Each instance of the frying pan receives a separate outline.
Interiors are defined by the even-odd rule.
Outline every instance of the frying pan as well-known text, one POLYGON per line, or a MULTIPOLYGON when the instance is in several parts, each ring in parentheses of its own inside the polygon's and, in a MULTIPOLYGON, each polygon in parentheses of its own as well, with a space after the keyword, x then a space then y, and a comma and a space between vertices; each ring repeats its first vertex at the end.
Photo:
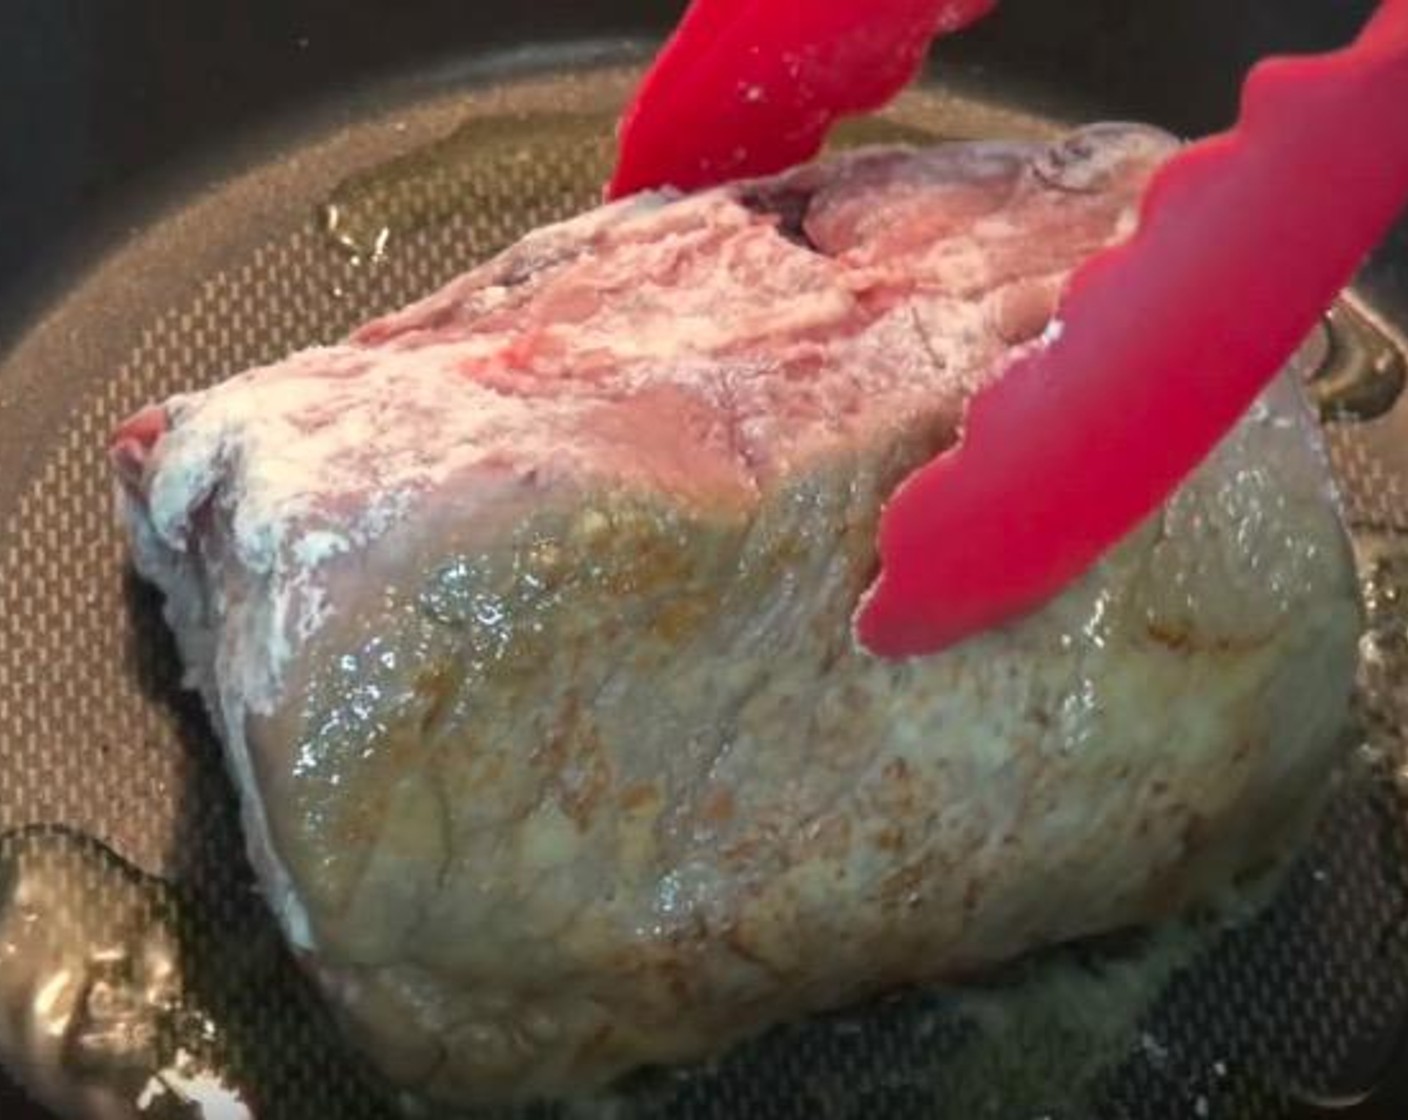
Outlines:
MULTIPOLYGON (((391 1105, 336 1040, 254 898, 218 753, 198 707, 178 689, 178 671, 151 597, 125 577, 100 450, 112 422, 135 405, 341 333, 359 320, 423 292, 536 224, 590 205, 610 159, 610 121, 646 53, 679 14, 679 3, 548 0, 529 6, 486 0, 204 0, 7 0, 0 15, 0 936, 11 938, 17 898, 41 916, 43 932, 21 946, 39 978, 0 967, 0 1025, 27 1009, 27 1080, 65 1113, 149 1087, 150 1115, 202 1116, 182 1095, 182 1078, 203 1077, 231 1094, 203 1114, 222 1120, 239 1104, 260 1118, 387 1117, 391 1105), (82 1009, 46 1054, 64 1054, 62 1077, 40 1060, 33 986, 67 961, 82 1009)), ((1065 949, 1019 965, 963 1000, 913 996, 768 1037, 717 1069, 634 1084, 609 1106, 627 1117, 1280 1117, 1308 1115, 1306 1102, 1346 1105, 1385 1078, 1375 1102, 1345 1116, 1402 1116, 1408 1099, 1394 1096, 1396 1024, 1408 1008, 1408 810, 1398 788, 1408 696, 1408 410, 1396 408, 1408 318, 1408 229, 1397 230, 1325 334, 1319 394, 1371 609, 1357 751, 1316 842, 1260 918, 1228 931, 1201 926, 1065 949)), ((1372 7, 1366 0, 1191 0, 1159 7, 1118 0, 1008 0, 996 19, 936 52, 930 88, 852 138, 1039 133, 1057 120, 1144 118, 1190 136, 1226 125, 1245 66, 1268 52, 1323 49, 1347 40, 1372 7)), ((30 1120, 47 1115, 0 1082, 0 1118, 30 1120)))

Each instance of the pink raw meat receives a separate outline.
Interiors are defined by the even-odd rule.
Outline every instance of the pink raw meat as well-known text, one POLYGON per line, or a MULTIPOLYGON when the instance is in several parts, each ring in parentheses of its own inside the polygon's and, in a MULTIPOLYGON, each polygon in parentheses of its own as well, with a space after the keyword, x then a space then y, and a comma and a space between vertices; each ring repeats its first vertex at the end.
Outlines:
POLYGON ((1065 279, 1081 259, 1128 234, 1143 185, 1174 142, 1151 129, 1103 125, 1055 145, 993 142, 870 152, 692 196, 643 195, 539 232, 415 305, 368 324, 342 344, 307 351, 137 414, 113 449, 137 567, 162 588, 193 684, 203 690, 238 781, 252 857, 275 914, 348 1029, 390 1078, 451 1102, 572 1093, 645 1065, 703 1059, 772 1024, 906 985, 953 980, 1032 947, 1161 917, 1292 849, 1338 755, 1358 627, 1353 577, 1311 423, 1283 385, 1160 514, 1083 581, 1023 624, 903 665, 872 658, 855 640, 852 614, 876 573, 875 526, 894 486, 955 439, 966 400, 1041 340, 1065 279))

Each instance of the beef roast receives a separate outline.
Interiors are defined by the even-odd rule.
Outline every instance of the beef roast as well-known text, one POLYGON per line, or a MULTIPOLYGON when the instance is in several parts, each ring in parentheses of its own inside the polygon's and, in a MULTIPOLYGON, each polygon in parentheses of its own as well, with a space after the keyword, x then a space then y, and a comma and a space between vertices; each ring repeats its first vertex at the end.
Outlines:
POLYGON ((1277 386, 1161 512, 1077 585, 1032 618, 930 658, 890 664, 857 647, 851 616, 874 575, 877 513, 898 480, 956 438, 967 397, 1027 347, 1041 346, 1061 285, 1079 260, 1131 231, 1141 190, 1173 141, 1150 129, 1100 125, 1053 144, 979 143, 864 151, 784 175, 685 197, 649 193, 537 233, 423 301, 364 327, 343 344, 310 350, 139 414, 114 444, 136 565, 166 592, 168 616, 229 751, 255 867, 288 937, 353 1035, 393 1080, 450 1101, 574 1093, 646 1064, 699 1060, 770 1024, 909 984, 954 981, 1035 946, 1156 919, 1211 896, 1292 847, 1320 799, 1346 713, 1358 624, 1354 579, 1315 433, 1289 380, 1277 386))

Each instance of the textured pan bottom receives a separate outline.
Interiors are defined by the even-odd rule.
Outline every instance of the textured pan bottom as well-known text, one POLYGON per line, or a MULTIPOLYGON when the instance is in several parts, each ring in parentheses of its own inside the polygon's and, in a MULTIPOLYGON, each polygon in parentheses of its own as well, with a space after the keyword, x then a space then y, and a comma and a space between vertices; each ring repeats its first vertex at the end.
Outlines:
MULTIPOLYGON (((458 91, 325 118, 318 132, 271 144, 259 160, 190 195, 95 266, 0 364, 0 949, 0 1052, 48 1097, 72 1101, 78 1089, 158 1115, 353 1120, 391 1115, 392 1102, 360 1075, 285 954, 255 895, 217 746, 198 706, 178 689, 179 669, 152 595, 129 579, 113 515, 103 445, 115 422, 140 404, 340 335, 359 321, 423 293, 537 225, 593 205, 609 165, 612 117, 630 83, 628 70, 592 66, 590 53, 537 60, 539 67, 577 65, 551 80, 485 68, 458 91)), ((584 1110, 631 1118, 860 1117, 1282 1117, 1291 1095, 1330 1095, 1359 1077, 1381 1031, 1408 1002, 1408 832, 1399 782, 1408 691, 1408 408, 1330 428, 1373 617, 1363 672, 1364 743, 1311 850, 1260 919, 1236 929, 1186 928, 1048 955, 961 999, 914 998, 773 1034, 713 1070, 644 1080, 619 1099, 584 1110)), ((1051 123, 993 101, 935 90, 909 97, 881 122, 850 130, 851 140, 1046 133, 1051 123)))

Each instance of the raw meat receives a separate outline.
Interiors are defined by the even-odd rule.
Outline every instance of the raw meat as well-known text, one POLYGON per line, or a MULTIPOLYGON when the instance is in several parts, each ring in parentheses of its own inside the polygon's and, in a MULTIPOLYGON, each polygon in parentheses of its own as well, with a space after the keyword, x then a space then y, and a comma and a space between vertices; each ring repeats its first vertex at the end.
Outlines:
POLYGON ((240 788, 251 853, 275 913, 351 1033, 393 1080, 454 1102, 576 1093, 646 1064, 696 1061, 774 1023, 910 984, 952 981, 1041 945, 1156 919, 1220 893, 1294 849, 1337 761, 1360 624, 1353 575, 1315 430, 1289 380, 1278 386, 1168 506, 1078 585, 1031 619, 931 658, 891 664, 870 657, 853 640, 852 613, 874 575, 876 517, 899 479, 957 437, 965 399, 1026 347, 1041 345, 1062 281, 1081 258, 1130 232, 1141 187, 1173 141, 1145 128, 1096 125, 1055 144, 976 143, 857 153, 785 175, 683 198, 647 194, 539 232, 420 303, 365 326, 344 344, 311 350, 138 414, 113 446, 136 565, 162 589, 193 683, 206 695, 240 788))

